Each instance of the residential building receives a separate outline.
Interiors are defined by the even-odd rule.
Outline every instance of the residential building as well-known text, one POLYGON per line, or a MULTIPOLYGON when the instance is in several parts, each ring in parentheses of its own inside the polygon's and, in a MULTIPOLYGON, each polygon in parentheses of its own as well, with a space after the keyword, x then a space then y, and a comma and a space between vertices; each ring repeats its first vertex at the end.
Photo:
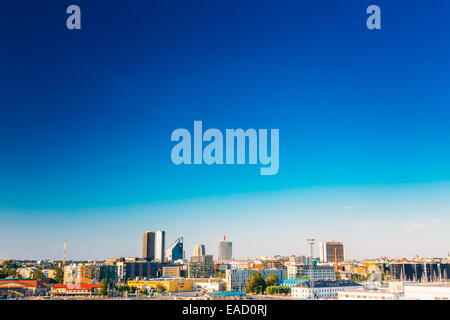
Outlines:
POLYGON ((175 278, 179 278, 184 276, 184 274, 183 265, 179 264, 162 264, 161 267, 162 277, 175 278))
POLYGON ((206 255, 202 256, 195 256, 191 257, 191 261, 189 262, 187 267, 188 269, 188 278, 207 278, 211 277, 214 273, 214 265, 213 256, 211 255, 206 255))
POLYGON ((113 284, 118 283, 118 267, 115 265, 99 265, 101 266, 97 266, 98 281, 106 280, 109 285, 113 284))
POLYGON ((300 265, 297 264, 293 265, 287 265, 287 279, 310 278, 312 277, 314 281, 325 280, 336 280, 336 276, 334 268, 330 266, 322 265, 313 265, 311 273, 311 266, 307 265, 300 265))

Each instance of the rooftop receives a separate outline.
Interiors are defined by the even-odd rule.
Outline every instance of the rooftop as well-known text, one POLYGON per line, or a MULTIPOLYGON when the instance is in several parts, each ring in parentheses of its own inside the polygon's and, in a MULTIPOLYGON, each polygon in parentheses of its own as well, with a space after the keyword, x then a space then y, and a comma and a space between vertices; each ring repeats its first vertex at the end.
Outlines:
POLYGON ((239 291, 231 291, 229 292, 220 292, 210 293, 211 295, 228 296, 242 296, 246 295, 246 293, 239 291))

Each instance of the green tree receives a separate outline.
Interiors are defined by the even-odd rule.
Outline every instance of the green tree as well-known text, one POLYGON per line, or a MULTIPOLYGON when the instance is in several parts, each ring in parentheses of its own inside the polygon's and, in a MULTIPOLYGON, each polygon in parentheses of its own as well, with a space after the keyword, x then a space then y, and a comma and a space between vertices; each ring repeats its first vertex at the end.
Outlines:
POLYGON ((106 279, 104 279, 100 281, 99 288, 99 294, 102 296, 106 296, 108 293, 108 281, 107 283, 106 279))
POLYGON ((126 291, 130 291, 130 289, 128 285, 126 284, 124 285, 118 285, 116 286, 116 290, 120 293, 122 293, 126 291))
POLYGON ((286 286, 268 286, 266 289, 266 293, 271 294, 288 294, 291 292, 291 288, 286 286))
POLYGON ((64 280, 64 273, 62 269, 58 267, 55 267, 55 272, 56 270, 55 276, 55 280, 57 283, 62 284, 64 280))
POLYGON ((44 279, 46 278, 42 271, 39 269, 38 269, 32 273, 32 279, 44 279))
POLYGON ((256 293, 254 294, 264 293, 266 287, 266 283, 263 278, 260 272, 256 271, 252 273, 252 277, 247 281, 247 285, 246 292, 249 293, 256 293))
POLYGON ((7 260, 3 261, 3 262, 1 266, 1 268, 6 269, 17 269, 18 267, 16 263, 11 260, 7 260))
POLYGON ((161 293, 165 292, 165 290, 166 290, 164 286, 160 284, 157 284, 155 287, 156 292, 161 293))
POLYGON ((277 286, 278 284, 278 280, 274 273, 271 273, 265 280, 266 285, 267 287, 270 286, 277 286))

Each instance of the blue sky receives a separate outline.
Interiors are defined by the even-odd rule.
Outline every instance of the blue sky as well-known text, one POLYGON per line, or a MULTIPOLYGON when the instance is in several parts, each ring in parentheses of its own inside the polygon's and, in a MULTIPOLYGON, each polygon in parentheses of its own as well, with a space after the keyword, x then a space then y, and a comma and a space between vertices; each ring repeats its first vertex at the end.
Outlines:
POLYGON ((224 232, 233 240, 236 256, 306 253, 305 237, 313 236, 320 240, 346 240, 349 256, 378 256, 381 251, 392 256, 446 255, 449 249, 450 113, 450 82, 449 3, 440 1, 213 1, 75 1, 82 9, 82 30, 70 31, 65 28, 65 8, 74 1, 17 1, 5 4, 2 13, 0 64, 0 242, 0 257, 61 257, 63 239, 68 238, 73 258, 102 258, 110 254, 139 256, 142 230, 166 229, 169 242, 183 234, 190 256, 192 243, 204 242, 212 254, 224 232), (259 166, 176 166, 170 161, 171 133, 176 128, 192 129, 194 120, 202 120, 204 128, 280 128, 280 169, 276 176, 259 176, 259 166), (366 7, 378 3, 382 12, 382 30, 369 30, 365 27, 366 7))

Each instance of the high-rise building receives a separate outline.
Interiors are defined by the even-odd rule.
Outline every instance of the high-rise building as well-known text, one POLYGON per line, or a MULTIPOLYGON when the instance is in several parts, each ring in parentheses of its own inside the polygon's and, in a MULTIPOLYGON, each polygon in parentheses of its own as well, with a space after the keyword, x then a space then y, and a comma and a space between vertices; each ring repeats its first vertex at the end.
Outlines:
POLYGON ((224 240, 219 242, 218 249, 218 260, 220 261, 231 260, 232 258, 232 242, 228 241, 226 241, 226 238, 224 234, 224 240))
POLYGON ((177 239, 166 249, 166 261, 170 262, 173 261, 179 260, 184 258, 183 255, 184 255, 183 244, 183 237, 181 237, 177 239))
POLYGON ((196 244, 194 245, 193 256, 204 256, 205 254, 205 245, 201 244, 196 244))
POLYGON ((156 232, 155 241, 155 260, 162 262, 164 262, 165 256, 165 231, 161 230, 159 230, 156 232))
POLYGON ((147 231, 143 233, 143 252, 142 257, 147 260, 153 260, 155 257, 155 233, 153 232, 147 231))
POLYGON ((337 262, 343 262, 344 260, 344 243, 342 242, 330 241, 332 242, 321 242, 320 245, 320 261, 324 263, 333 263, 335 262, 335 258, 337 258, 337 262))

